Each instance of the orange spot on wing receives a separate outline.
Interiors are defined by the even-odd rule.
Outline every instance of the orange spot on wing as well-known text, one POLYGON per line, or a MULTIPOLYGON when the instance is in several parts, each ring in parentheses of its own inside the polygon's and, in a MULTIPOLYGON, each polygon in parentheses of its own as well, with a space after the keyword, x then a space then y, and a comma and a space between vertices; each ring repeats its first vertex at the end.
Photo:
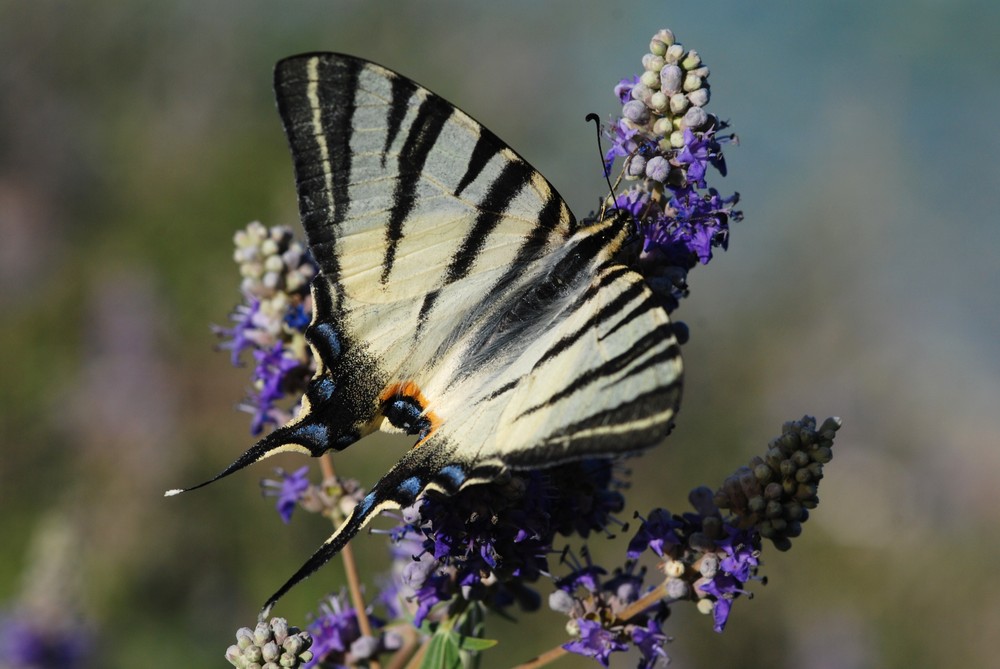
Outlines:
POLYGON ((438 414, 428 410, 429 403, 417 383, 411 380, 401 382, 391 383, 378 395, 380 404, 395 399, 408 398, 414 401, 419 407, 431 426, 426 435, 417 442, 412 448, 416 448, 424 444, 440 426, 442 422, 438 414))

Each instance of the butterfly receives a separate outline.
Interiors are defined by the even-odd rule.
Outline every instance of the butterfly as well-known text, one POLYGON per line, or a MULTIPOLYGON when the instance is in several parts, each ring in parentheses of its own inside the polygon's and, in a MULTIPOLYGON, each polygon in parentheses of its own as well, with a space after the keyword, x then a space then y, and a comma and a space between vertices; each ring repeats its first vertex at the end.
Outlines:
POLYGON ((415 444, 374 486, 349 517, 263 607, 263 618, 282 595, 333 557, 379 511, 408 506, 426 489, 448 494, 493 480, 505 470, 540 468, 588 457, 627 454, 658 444, 670 430, 681 398, 682 368, 679 346, 666 311, 643 277, 621 260, 634 228, 628 213, 612 209, 599 221, 581 225, 548 181, 500 139, 458 108, 400 74, 353 56, 316 52, 282 60, 276 66, 274 84, 278 108, 291 149, 301 220, 319 272, 312 284, 313 316, 305 335, 318 364, 295 419, 264 437, 209 483, 278 452, 295 451, 314 456, 342 450, 378 430, 401 431, 416 438, 415 444))

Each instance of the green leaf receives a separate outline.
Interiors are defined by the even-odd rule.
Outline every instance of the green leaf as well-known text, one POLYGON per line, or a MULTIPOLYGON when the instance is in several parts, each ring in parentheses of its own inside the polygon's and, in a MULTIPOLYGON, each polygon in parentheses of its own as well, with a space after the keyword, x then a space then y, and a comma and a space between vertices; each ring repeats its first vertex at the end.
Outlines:
POLYGON ((433 635, 428 643, 428 649, 420 665, 421 669, 457 669, 461 666, 458 657, 457 652, 454 647, 454 643, 449 639, 449 633, 433 635))
POLYGON ((475 651, 477 652, 491 648, 497 644, 499 640, 489 639, 485 639, 467 636, 459 636, 458 643, 459 649, 465 651, 475 651))

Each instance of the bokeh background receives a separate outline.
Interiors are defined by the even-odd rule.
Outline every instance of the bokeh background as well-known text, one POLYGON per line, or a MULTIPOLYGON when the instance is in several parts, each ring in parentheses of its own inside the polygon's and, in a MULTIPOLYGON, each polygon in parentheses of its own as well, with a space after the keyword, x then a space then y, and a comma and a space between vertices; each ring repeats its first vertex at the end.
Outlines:
MULTIPOLYGON (((654 30, 667 25, 712 68, 713 112, 731 119, 742 145, 727 152, 730 174, 720 187, 741 192, 746 220, 734 227, 730 250, 691 276, 693 292, 678 314, 690 327, 685 404, 670 444, 634 462, 628 512, 663 504, 681 510, 689 487, 717 483, 778 433, 781 423, 806 413, 845 419, 816 511, 790 553, 764 552, 768 584, 738 603, 723 635, 690 607, 678 607, 667 626, 675 667, 995 667, 1000 594, 995 565, 1000 545, 1000 439, 1000 258, 996 114, 1000 106, 1000 4, 986 0, 778 2, 370 2, 227 0, 215 2, 7 2, 0 8, 0 613, 32 612, 90 631, 91 667, 216 667, 237 626, 252 625, 258 606, 328 534, 324 520, 300 516, 284 527, 257 487, 270 468, 260 467, 188 496, 164 500, 162 490, 206 479, 251 443, 247 416, 234 410, 248 383, 248 369, 231 369, 210 331, 239 299, 230 236, 250 220, 298 226, 290 163, 270 92, 271 67, 283 55, 333 49, 363 56, 403 72, 455 102, 504 138, 552 181, 579 215, 592 209, 604 191, 588 112, 617 112, 611 89, 620 77, 640 72, 639 60, 654 30)), ((541 614, 488 628, 502 643, 485 656, 487 667, 507 667, 561 641, 558 616, 541 614)), ((334 563, 283 600, 278 612, 301 624, 322 593, 339 588, 341 567, 334 563)), ((401 452, 397 445, 358 446, 338 460, 339 469, 369 483, 401 452)), ((382 538, 360 540, 364 564, 379 565, 382 538)), ((575 657, 558 666, 597 666, 575 657)))

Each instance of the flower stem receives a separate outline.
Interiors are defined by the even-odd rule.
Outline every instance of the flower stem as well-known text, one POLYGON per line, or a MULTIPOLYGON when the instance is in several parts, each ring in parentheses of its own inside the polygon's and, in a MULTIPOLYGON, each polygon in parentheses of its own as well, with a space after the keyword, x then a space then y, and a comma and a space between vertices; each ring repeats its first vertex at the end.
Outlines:
POLYGON ((404 642, 401 648, 396 651, 386 669, 403 669, 418 650, 424 642, 422 642, 415 628, 410 625, 399 625, 396 629, 404 638, 404 642))
MULTIPOLYGON (((357 614, 358 625, 362 636, 374 637, 370 622, 367 615, 365 602, 361 590, 360 579, 354 554, 349 542, 341 551, 352 604, 357 614)), ((324 479, 336 479, 336 474, 333 466, 332 457, 326 452, 319 458, 321 471, 324 479)), ((369 660, 370 669, 381 669, 377 659, 373 658, 369 660)))
POLYGON ((515 666, 514 669, 534 669, 545 665, 569 653, 561 646, 557 646, 537 656, 528 662, 515 666))
POLYGON ((665 598, 667 593, 666 588, 666 581, 664 580, 655 588, 620 612, 616 619, 620 622, 626 622, 655 605, 665 598))

